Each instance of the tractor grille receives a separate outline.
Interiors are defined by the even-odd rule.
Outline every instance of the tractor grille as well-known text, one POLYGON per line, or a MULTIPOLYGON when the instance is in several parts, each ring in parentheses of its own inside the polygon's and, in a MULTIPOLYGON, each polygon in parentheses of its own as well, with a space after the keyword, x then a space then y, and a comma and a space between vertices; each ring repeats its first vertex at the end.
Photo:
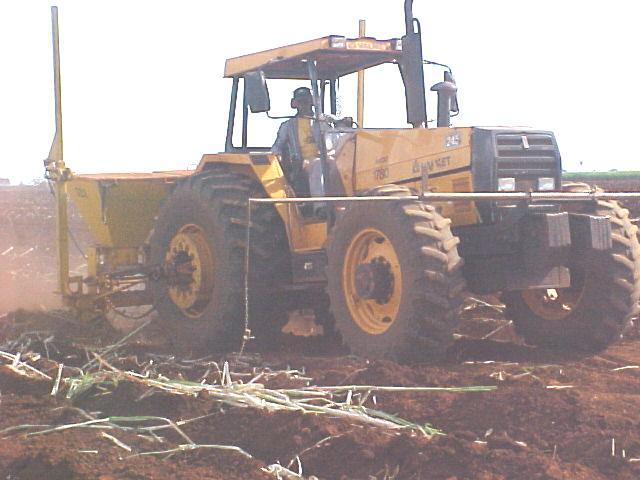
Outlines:
MULTIPOLYGON (((472 166, 474 191, 485 192, 509 191, 512 187, 516 191, 539 191, 540 185, 545 189, 559 190, 561 181, 561 158, 553 132, 502 128, 491 128, 475 127, 472 132, 472 166)), ((513 211, 513 205, 508 205, 502 202, 475 202, 475 206, 479 213, 483 223, 493 223, 500 220, 504 206, 513 211)))
POLYGON ((497 134, 495 144, 498 171, 502 177, 510 174, 514 176, 522 175, 555 176, 558 168, 558 159, 556 147, 552 136, 544 133, 504 133, 497 134), (554 175, 547 175, 553 173, 554 175))

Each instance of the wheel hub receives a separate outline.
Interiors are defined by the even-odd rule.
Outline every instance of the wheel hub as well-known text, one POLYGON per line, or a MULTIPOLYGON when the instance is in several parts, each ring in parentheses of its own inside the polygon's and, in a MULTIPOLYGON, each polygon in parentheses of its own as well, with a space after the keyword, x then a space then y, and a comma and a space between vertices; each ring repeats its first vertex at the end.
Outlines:
POLYGON ((378 256, 368 263, 364 263, 357 266, 355 274, 355 286, 358 295, 364 299, 370 300, 374 300, 379 304, 383 304, 388 303, 393 293, 394 279, 389 262, 383 257, 378 256))
POLYGON ((168 290, 169 297, 176 306, 187 316, 193 318, 200 317, 211 300, 214 283, 214 257, 203 230, 199 226, 190 224, 182 227, 171 240, 165 258, 168 270, 172 272, 172 280, 168 290))
POLYGON ((402 295, 402 277, 399 259, 394 247, 388 237, 382 231, 372 228, 366 228, 354 235, 345 253, 342 280, 345 299, 350 312, 352 321, 362 330, 373 335, 377 335, 385 333, 395 321, 399 311, 402 295))
POLYGON ((522 292, 522 298, 529 308, 537 315, 546 320, 557 321, 563 320, 571 315, 583 299, 585 292, 585 276, 583 271, 578 269, 571 270, 571 280, 572 284, 570 287, 558 289, 539 289, 527 290, 522 292))

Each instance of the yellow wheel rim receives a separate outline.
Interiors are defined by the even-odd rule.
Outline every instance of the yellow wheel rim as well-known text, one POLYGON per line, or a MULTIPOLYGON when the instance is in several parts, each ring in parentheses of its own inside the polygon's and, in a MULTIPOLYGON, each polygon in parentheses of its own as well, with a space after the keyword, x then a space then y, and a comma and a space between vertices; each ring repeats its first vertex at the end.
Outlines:
POLYGON ((175 305, 187 316, 191 318, 197 318, 201 316, 211 300, 214 283, 215 261, 213 253, 210 248, 204 232, 199 226, 192 224, 183 226, 171 240, 165 259, 167 264, 175 266, 178 279, 174 284, 169 287, 169 296, 175 305))
POLYGON ((342 281, 347 305, 354 323, 362 330, 370 334, 377 335, 385 333, 396 320, 401 301, 402 283, 400 262, 393 246, 388 237, 377 229, 370 228, 361 231, 353 238, 346 252, 344 260, 342 281))
POLYGON ((576 271, 572 271, 572 286, 567 288, 553 289, 536 289, 523 291, 521 295, 523 300, 534 314, 546 320, 557 321, 563 320, 573 313, 578 305, 583 299, 585 291, 585 278, 583 272, 576 271))

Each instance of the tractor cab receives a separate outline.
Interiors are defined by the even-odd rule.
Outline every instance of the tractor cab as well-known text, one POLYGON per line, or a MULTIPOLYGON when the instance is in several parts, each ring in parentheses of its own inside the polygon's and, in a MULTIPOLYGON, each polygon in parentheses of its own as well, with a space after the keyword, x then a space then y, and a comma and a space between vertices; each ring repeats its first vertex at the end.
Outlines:
MULTIPOLYGON (((225 67, 225 78, 233 78, 225 151, 238 152, 268 150, 271 144, 249 145, 250 130, 257 127, 266 116, 277 126, 286 116, 271 117, 272 108, 269 87, 283 88, 290 93, 298 86, 310 86, 317 117, 327 114, 334 116, 338 113, 338 93, 340 78, 370 68, 389 63, 398 63, 402 56, 402 43, 401 39, 379 40, 370 38, 347 39, 340 36, 330 36, 227 60, 225 67), (241 92, 241 103, 237 100, 241 92)), ((274 105, 274 110, 279 111, 279 106, 274 105)))
MULTIPOLYGON (((424 154, 432 153, 430 145, 447 141, 434 138, 445 134, 426 131, 427 117, 419 23, 401 38, 379 39, 368 37, 350 38, 332 35, 300 43, 233 58, 226 60, 224 76, 232 79, 231 95, 225 149, 226 154, 270 154, 281 123, 292 117, 289 112, 282 113, 293 91, 304 86, 311 90, 313 103, 312 122, 309 127, 318 145, 318 169, 311 169, 321 180, 313 180, 313 173, 292 174, 291 162, 279 155, 284 175, 296 196, 342 195, 351 195, 387 179, 391 172, 389 162, 410 160, 403 151, 412 149, 416 142, 424 146, 424 154), (346 86, 350 75, 389 65, 398 66, 398 77, 404 88, 406 123, 422 133, 406 128, 363 129, 361 112, 365 106, 362 90, 358 87, 357 98, 358 122, 351 116, 343 116, 344 99, 340 91, 341 83, 346 86), (360 162, 355 149, 347 147, 351 143, 363 145, 360 162), (358 169, 373 170, 358 176, 358 169), (313 183, 322 185, 314 189, 313 183)), ((438 95, 438 126, 449 130, 451 113, 457 111, 456 87, 448 70, 443 81, 432 88, 438 95)), ((403 178, 413 177, 423 166, 413 164, 402 170, 403 178)), ((466 222, 474 222, 473 216, 467 214, 466 222)), ((347 96, 355 97, 355 92, 347 92, 347 96)), ((429 165, 436 166, 434 157, 429 165)), ((465 147, 459 143, 451 146, 465 147)), ((390 73, 380 71, 391 78, 390 73)), ((377 95, 376 102, 383 100, 377 95)))
MULTIPOLYGON (((312 90, 316 115, 326 127, 351 128, 363 128, 355 122, 337 122, 340 81, 349 75, 386 64, 397 65, 404 84, 407 108, 407 123, 417 127, 426 127, 425 95, 421 52, 416 56, 415 39, 407 35, 382 41, 371 37, 347 38, 343 36, 332 35, 317 39, 226 60, 224 77, 233 79, 225 148, 226 152, 268 151, 270 146, 263 137, 263 144, 252 144, 250 138, 255 136, 254 129, 260 129, 266 117, 276 124, 288 116, 272 116, 272 110, 281 111, 280 105, 273 105, 269 91, 275 87, 291 93, 297 86, 308 86, 312 90)), ((449 94, 449 111, 455 111, 455 85, 448 71, 447 79, 434 87, 443 98, 449 94)), ((284 103, 282 97, 278 103, 284 103)))

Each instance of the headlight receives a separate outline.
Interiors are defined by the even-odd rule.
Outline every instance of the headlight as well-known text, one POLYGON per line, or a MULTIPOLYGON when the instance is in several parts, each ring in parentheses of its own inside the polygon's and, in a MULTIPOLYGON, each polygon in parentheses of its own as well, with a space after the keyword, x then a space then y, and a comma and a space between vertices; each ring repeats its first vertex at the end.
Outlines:
POLYGON ((555 189, 555 179, 551 177, 542 177, 538 179, 538 190, 541 191, 551 191, 555 189))
POLYGON ((508 178, 498 178, 498 191, 515 191, 516 187, 516 183, 515 178, 510 178, 506 177, 508 178))

